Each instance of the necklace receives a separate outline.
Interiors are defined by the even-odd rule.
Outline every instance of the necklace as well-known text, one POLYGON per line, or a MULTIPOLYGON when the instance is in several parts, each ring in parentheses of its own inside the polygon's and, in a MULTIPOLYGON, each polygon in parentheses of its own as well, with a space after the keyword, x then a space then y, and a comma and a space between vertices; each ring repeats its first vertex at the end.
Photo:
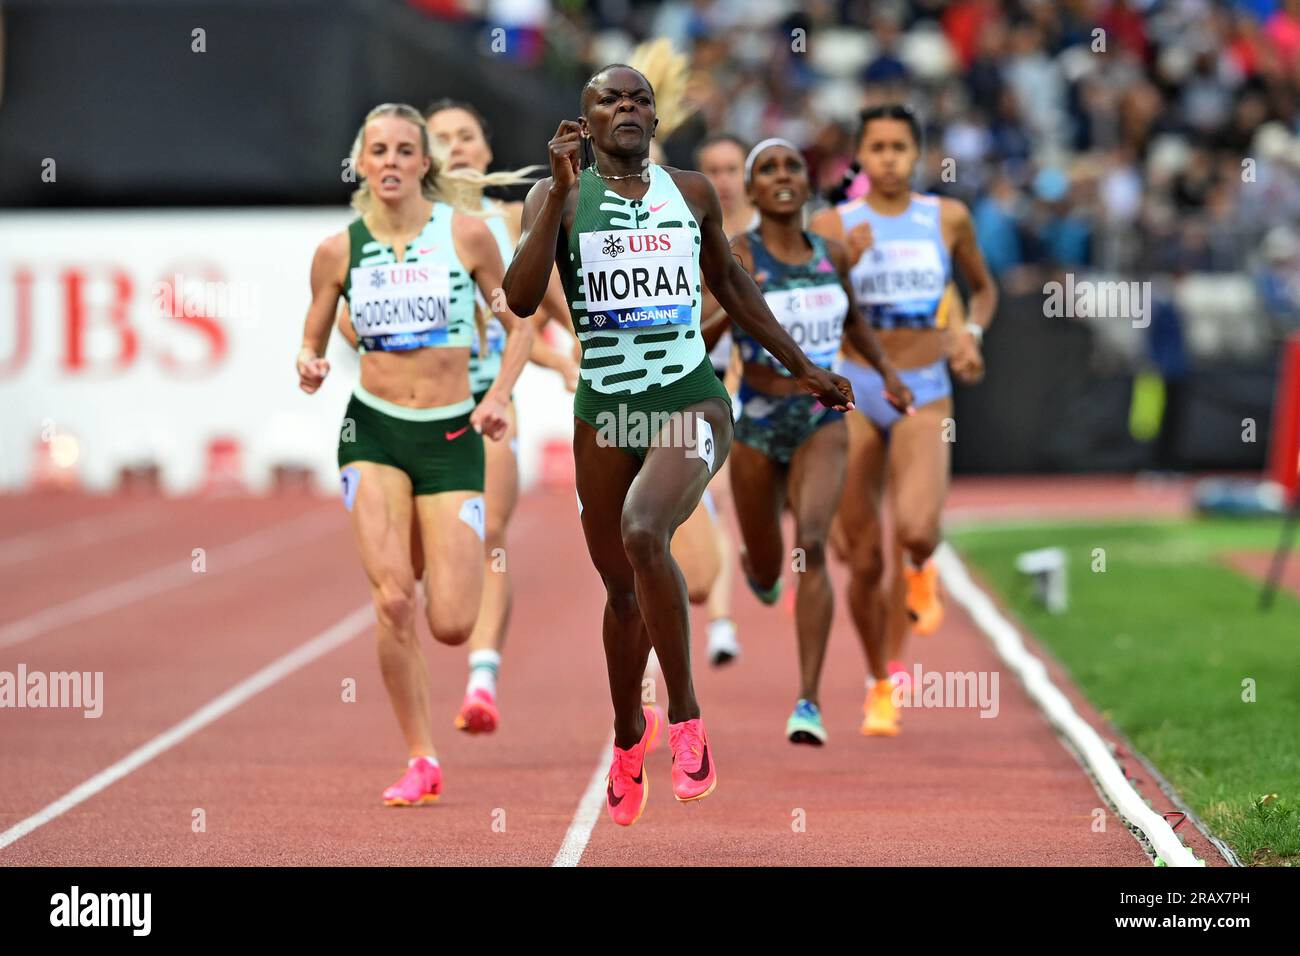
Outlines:
POLYGON ((640 172, 618 175, 606 176, 600 172, 598 166, 593 164, 593 169, 598 177, 605 181, 625 180, 635 178, 647 178, 648 169, 640 172))

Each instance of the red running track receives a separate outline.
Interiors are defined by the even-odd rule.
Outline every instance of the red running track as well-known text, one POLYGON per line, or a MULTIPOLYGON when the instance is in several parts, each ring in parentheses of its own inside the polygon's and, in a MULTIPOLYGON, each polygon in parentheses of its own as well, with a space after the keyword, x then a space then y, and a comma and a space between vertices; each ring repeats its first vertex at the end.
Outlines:
MULTIPOLYGON (((465 679, 465 650, 428 645, 445 796, 433 807, 403 810, 383 808, 377 795, 402 769, 405 751, 381 684, 367 615, 340 646, 303 665, 113 783, 0 850, 3 865, 372 864, 550 865, 598 766, 607 763, 610 713, 599 634, 602 593, 583 546, 571 490, 526 495, 516 515, 509 556, 516 583, 515 611, 502 674, 503 726, 491 737, 467 738, 450 727, 465 679), (356 682, 356 702, 343 700, 347 679, 356 682)), ((744 656, 729 668, 714 672, 703 660, 703 614, 696 610, 697 687, 719 767, 718 790, 699 804, 678 805, 671 797, 667 748, 650 757, 650 805, 634 828, 616 828, 601 812, 580 857, 583 865, 967 865, 1150 865, 1139 845, 1108 811, 1105 832, 1094 832, 1094 809, 1106 804, 1010 674, 1001 674, 999 716, 982 720, 975 709, 905 710, 899 739, 867 739, 858 735, 865 666, 841 601, 821 695, 831 743, 823 749, 792 746, 782 733, 797 687, 792 620, 785 608, 766 609, 741 588, 734 605, 744 656)), ((69 710, 0 709, 0 832, 26 820, 269 664, 364 608, 368 594, 341 507, 314 499, 117 500, 53 497, 0 499, 0 567, 6 598, 0 614, 0 670, 104 672, 104 712, 97 720, 69 710), (204 548, 205 572, 192 571, 195 548, 204 548), (86 598, 109 593, 104 608, 86 598)), ((911 646, 928 670, 1001 670, 990 646, 952 603, 941 633, 911 646)))

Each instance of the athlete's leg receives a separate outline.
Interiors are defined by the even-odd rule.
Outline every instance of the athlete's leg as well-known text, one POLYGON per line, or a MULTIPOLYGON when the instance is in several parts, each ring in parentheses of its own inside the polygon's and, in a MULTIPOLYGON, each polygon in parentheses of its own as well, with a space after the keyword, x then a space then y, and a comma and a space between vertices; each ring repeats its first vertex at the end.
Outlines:
POLYGON ((460 645, 467 641, 474 627, 480 604, 484 578, 483 551, 483 496, 479 491, 466 490, 420 495, 415 499, 426 563, 426 614, 430 630, 435 640, 448 645, 460 645))
POLYGON ((728 526, 729 516, 732 510, 732 498, 730 480, 731 459, 727 458, 709 486, 709 492, 713 498, 716 517, 713 527, 719 561, 717 573, 707 599, 708 616, 711 621, 730 619, 736 559, 734 538, 728 526))
POLYGON ((369 582, 377 618, 377 646, 383 679, 411 756, 434 755, 431 726, 427 672, 416 630, 416 581, 411 562, 410 540, 413 509, 410 478, 398 468, 369 462, 352 462, 343 470, 356 469, 355 489, 350 520, 369 582))
POLYGON ((841 420, 819 428, 797 448, 791 460, 789 478, 791 505, 795 520, 795 545, 798 568, 795 610, 800 666, 800 697, 819 706, 818 687, 832 620, 834 604, 833 590, 826 559, 826 544, 830 526, 839 503, 844 481, 848 438, 846 424, 841 420))
POLYGON ((741 442, 735 442, 730 456, 732 489, 743 548, 741 560, 746 574, 764 590, 771 589, 781 577, 786 557, 780 520, 786 496, 786 469, 767 455, 741 442))
POLYGON ((518 464, 511 444, 518 433, 514 402, 508 406, 508 431, 499 441, 484 441, 485 461, 485 576, 479 614, 469 641, 469 652, 481 650, 500 651, 503 647, 512 601, 512 584, 509 567, 506 533, 518 500, 518 464))
POLYGON ((634 571, 624 549, 621 528, 621 518, 627 491, 642 465, 636 457, 621 448, 600 444, 597 430, 584 421, 575 419, 574 446, 577 491, 583 530, 591 560, 604 585, 606 593, 602 632, 614 716, 615 746, 629 750, 640 740, 645 728, 641 704, 642 681, 651 647, 637 600, 634 571))
POLYGON ((887 657, 890 662, 901 662, 904 646, 912 624, 906 608, 907 585, 903 569, 905 556, 894 529, 892 491, 886 491, 890 501, 884 512, 884 539, 889 549, 886 564, 886 579, 884 583, 886 612, 886 635, 887 657))
POLYGON ((893 426, 889 458, 889 479, 893 489, 893 512, 898 543, 913 566, 920 566, 932 555, 940 540, 940 519, 949 484, 951 444, 943 439, 944 423, 952 414, 952 398, 943 398, 916 410, 916 414, 902 419, 893 426))
POLYGON ((884 602, 881 590, 883 563, 880 508, 887 450, 884 440, 877 427, 860 414, 847 414, 848 450, 844 486, 837 517, 843 532, 843 545, 850 572, 848 595, 850 609, 872 676, 879 680, 888 677, 884 627, 884 602))
POLYGON ((454 721, 456 728, 473 734, 494 732, 500 719, 495 699, 501 655, 512 602, 512 582, 506 535, 507 528, 517 502, 518 488, 518 468, 512 445, 517 434, 515 407, 512 401, 507 410, 507 431, 500 441, 484 441, 484 489, 485 525, 484 548, 485 575, 478 616, 469 640, 469 672, 464 699, 454 721))
POLYGON ((687 587, 688 599, 692 604, 701 604, 708 600, 709 594, 718 574, 720 560, 713 518, 702 501, 674 533, 671 542, 671 554, 680 569, 687 587))
POLYGON ((890 452, 890 483, 895 488, 893 506, 897 540, 906 555, 902 570, 907 580, 906 602, 919 634, 932 634, 939 626, 944 615, 938 591, 937 568, 926 563, 939 543, 941 513, 948 486, 950 462, 950 446, 944 439, 944 422, 951 414, 951 398, 945 397, 924 406, 894 426, 890 452))
POLYGON ((670 423, 659 435, 659 446, 650 448, 639 473, 629 486, 621 517, 622 542, 634 572, 637 601, 659 663, 669 696, 668 723, 675 724, 700 717, 690 669, 689 622, 685 583, 669 549, 673 531, 693 512, 714 473, 731 450, 732 422, 729 405, 719 399, 707 399, 682 409, 674 419, 678 422, 690 421, 694 439, 688 444, 682 440, 686 429, 670 423))

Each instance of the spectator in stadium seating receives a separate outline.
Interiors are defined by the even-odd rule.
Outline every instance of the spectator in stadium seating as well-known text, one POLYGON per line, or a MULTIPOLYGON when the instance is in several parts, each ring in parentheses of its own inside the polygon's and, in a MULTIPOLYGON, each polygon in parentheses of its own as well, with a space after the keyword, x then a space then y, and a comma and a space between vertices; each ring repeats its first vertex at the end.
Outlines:
POLYGON ((1300 0, 1283 0, 1279 9, 1267 20, 1266 33, 1276 50, 1281 63, 1290 65, 1293 79, 1300 68, 1300 0))
POLYGON ((1264 310, 1279 338, 1300 329, 1300 239, 1289 226, 1277 226, 1267 234, 1259 250, 1259 262, 1254 277, 1255 286, 1264 310))
POLYGON ((892 6, 886 7, 882 5, 875 13, 871 21, 871 29, 878 46, 877 56, 862 70, 861 80, 865 85, 885 87, 889 96, 898 96, 911 78, 910 70, 896 52, 901 34, 900 24, 901 12, 892 6))
POLYGON ((1023 263, 1022 248, 1017 210, 1020 199, 1017 189, 1006 175, 1000 172, 994 178, 987 194, 976 203, 973 213, 977 242, 983 252, 991 272, 1000 282, 1007 271, 1023 263))
POLYGON ((1033 232, 1038 257, 1044 261, 1067 269, 1086 266, 1091 263, 1090 244, 1092 236, 1089 224, 1079 213, 1072 199, 1070 177, 1062 170, 1050 167, 1040 170, 1034 181, 1035 206, 1033 232))

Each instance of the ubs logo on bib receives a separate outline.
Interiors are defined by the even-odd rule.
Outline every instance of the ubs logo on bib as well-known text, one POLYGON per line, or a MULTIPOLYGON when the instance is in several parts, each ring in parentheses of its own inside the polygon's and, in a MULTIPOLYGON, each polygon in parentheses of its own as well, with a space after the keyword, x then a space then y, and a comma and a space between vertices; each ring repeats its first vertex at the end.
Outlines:
POLYGON ((672 244, 669 235, 665 233, 655 234, 640 232, 632 232, 628 238, 628 250, 633 253, 653 252, 672 253, 672 244))
POLYGON ((606 255, 613 258, 625 251, 621 237, 612 235, 606 237, 602 251, 606 255))

